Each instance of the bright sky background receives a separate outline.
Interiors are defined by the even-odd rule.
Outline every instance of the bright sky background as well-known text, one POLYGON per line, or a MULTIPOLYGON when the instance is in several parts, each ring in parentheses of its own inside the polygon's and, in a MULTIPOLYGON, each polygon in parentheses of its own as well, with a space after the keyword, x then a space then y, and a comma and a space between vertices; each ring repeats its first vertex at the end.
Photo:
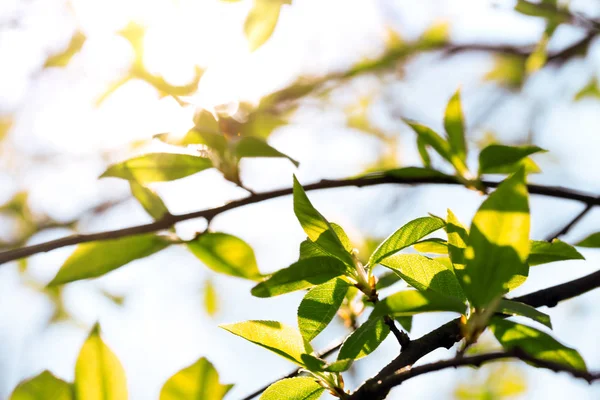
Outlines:
MULTIPOLYGON (((32 209, 67 220, 101 199, 120 198, 128 193, 128 184, 117 180, 96 180, 108 161, 122 160, 132 154, 127 144, 166 131, 182 131, 190 124, 193 108, 181 108, 172 98, 159 98, 157 91, 141 81, 128 82, 97 108, 94 104, 99 95, 127 69, 134 54, 126 40, 114 34, 132 20, 147 26, 144 64, 173 84, 184 84, 192 78, 194 64, 207 68, 192 102, 206 108, 242 100, 257 102, 260 96, 291 82, 297 75, 314 75, 340 70, 357 61, 382 52, 388 26, 397 30, 404 39, 415 38, 434 21, 447 20, 452 24, 451 38, 459 43, 490 42, 529 44, 538 40, 544 27, 540 21, 515 15, 510 1, 452 0, 403 1, 381 0, 294 0, 293 7, 285 7, 271 41, 252 54, 248 51, 242 25, 252 1, 231 4, 212 0, 72 0, 68 7, 64 0, 4 0, 0 6, 0 25, 17 16, 23 25, 18 29, 0 29, 0 114, 12 113, 16 122, 0 153, 0 204, 19 190, 30 190, 32 209), (67 68, 39 70, 47 55, 64 47, 76 28, 84 32, 89 39, 67 68)), ((74 361, 89 328, 99 320, 107 342, 126 368, 131 400, 155 399, 167 377, 204 355, 218 368, 222 382, 237 384, 228 398, 235 399, 294 368, 287 361, 217 328, 217 324, 252 319, 274 319, 294 325, 301 294, 290 294, 274 300, 252 298, 249 283, 211 273, 183 248, 172 248, 98 279, 74 283, 66 287, 67 307, 78 321, 44 327, 53 310, 43 295, 21 284, 16 265, 0 267, 0 398, 5 398, 19 380, 47 369, 71 381, 74 361), (210 273, 221 294, 221 311, 214 320, 203 312, 201 287, 210 273), (100 294, 99 289, 128 297, 121 309, 100 294)), ((531 128, 537 143, 551 152, 536 159, 546 172, 532 180, 598 193, 600 101, 571 102, 573 94, 599 71, 600 62, 597 44, 587 59, 571 62, 559 71, 543 71, 530 80, 520 96, 512 96, 470 134, 471 146, 490 128, 508 143, 524 139, 531 128)), ((400 126, 394 115, 412 116, 435 128, 441 127, 442 109, 453 90, 462 86, 467 120, 470 124, 502 90, 480 80, 492 64, 489 56, 472 54, 444 60, 428 55, 407 64, 402 81, 384 83, 365 76, 337 94, 339 104, 351 104, 358 94, 372 93, 378 99, 372 111, 374 121, 399 137, 399 159, 406 165, 418 162, 413 136, 400 126)), ((306 105, 297 112, 291 124, 275 132, 269 143, 301 162, 299 171, 284 160, 244 160, 242 178, 255 191, 290 185, 293 172, 303 182, 351 176, 376 159, 382 148, 373 138, 346 127, 343 109, 334 105, 325 107, 306 105)), ((449 207, 464 221, 471 219, 482 197, 459 188, 437 187, 418 188, 380 187, 310 193, 310 197, 327 218, 340 224, 359 242, 362 234, 385 236, 409 220, 430 212, 443 215, 449 207)), ((282 198, 219 215, 212 228, 240 236, 254 247, 261 271, 269 272, 294 262, 303 234, 293 214, 290 198, 282 198)), ((581 351, 591 369, 600 370, 600 347, 596 338, 600 322, 595 306, 600 300, 599 290, 550 310, 557 339, 581 351)), ((173 214, 216 206, 246 194, 211 171, 177 181, 154 185, 173 214)), ((525 399, 565 398, 592 399, 600 397, 600 384, 591 387, 570 377, 520 366, 530 385, 525 399)), ((530 279, 517 292, 524 293, 590 273, 599 267, 599 251, 581 251, 589 261, 561 263, 532 268, 530 279)), ((468 379, 472 372, 451 370, 413 379, 392 393, 391 398, 451 398, 455 378, 468 379)), ((536 197, 532 198, 533 238, 540 239, 580 211, 580 204, 536 197)), ((80 225, 85 232, 112 229, 150 221, 135 202, 128 202, 80 225)), ((397 354, 396 344, 390 339, 369 358, 356 363, 356 376, 349 376, 346 383, 352 388, 397 354)), ((49 281, 73 248, 65 248, 30 258, 31 273, 41 284, 49 281)), ((451 315, 416 316, 412 337, 417 337, 450 319, 451 315)), ((574 241, 599 228, 600 211, 595 210, 565 240, 574 241)), ((579 37, 578 30, 562 26, 551 45, 559 49, 579 37)), ((341 324, 334 324, 315 342, 318 349, 346 333, 341 324)), ((600 8, 594 1, 573 1, 574 8, 598 16, 600 8)), ((184 236, 202 228, 202 221, 189 221, 176 228, 184 236)), ((37 236, 34 241, 43 241, 70 233, 54 230, 37 236)), ((451 356, 447 351, 436 351, 422 361, 451 356)), ((163 149, 158 143, 133 152, 163 149)))

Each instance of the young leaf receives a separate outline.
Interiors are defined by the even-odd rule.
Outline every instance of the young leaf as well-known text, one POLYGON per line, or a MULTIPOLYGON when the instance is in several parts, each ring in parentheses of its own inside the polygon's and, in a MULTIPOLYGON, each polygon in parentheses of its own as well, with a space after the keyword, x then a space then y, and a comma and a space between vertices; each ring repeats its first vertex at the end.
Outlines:
POLYGON ((442 264, 430 258, 416 254, 396 254, 385 259, 380 263, 384 266, 391 269, 403 278, 410 285, 421 291, 431 290, 446 296, 452 296, 462 301, 466 300, 465 296, 458 281, 453 273, 442 264))
POLYGON ((427 147, 427 143, 421 136, 417 136, 417 148, 422 161, 425 168, 423 169, 427 169, 431 168, 431 160, 427 147))
POLYGON ((168 210, 161 198, 151 189, 140 184, 135 181, 130 181, 130 185, 132 194, 138 201, 150 216, 159 221, 163 216, 170 214, 168 210))
POLYGON ((460 91, 457 90, 448 103, 445 113, 444 120, 445 129, 448 136, 448 141, 452 154, 458 158, 464 165, 466 163, 467 148, 465 138, 465 126, 460 97, 460 91))
POLYGON ((354 267, 354 261, 351 255, 347 252, 336 233, 330 224, 320 212, 314 208, 307 196, 303 188, 294 175, 293 198, 295 215, 298 219, 303 229, 308 236, 310 240, 318 245, 327 252, 350 266, 354 267))
POLYGON ((424 144, 432 147, 440 156, 446 160, 451 163, 451 151, 449 143, 445 141, 442 137, 430 128, 426 126, 413 121, 408 120, 404 120, 405 123, 409 125, 418 136, 418 140, 420 139, 424 144))
POLYGON ((282 158, 286 158, 292 162, 297 167, 299 166, 299 162, 293 159, 285 154, 270 146, 265 140, 255 137, 244 137, 237 143, 235 150, 236 155, 238 158, 251 157, 282 158))
POLYGON ((418 242, 413 245, 413 248, 418 251, 424 253, 442 254, 447 255, 448 253, 448 244, 445 240, 437 238, 432 238, 430 239, 426 239, 418 242))
POLYGON ((348 359, 357 360, 366 356, 375 350, 385 339, 388 335, 390 331, 389 327, 385 323, 383 318, 374 318, 368 320, 349 336, 347 337, 342 346, 338 355, 337 359, 340 360, 348 359))
POLYGON ((211 160, 207 158, 186 154, 164 153, 152 153, 130 159, 126 161, 110 166, 100 177, 115 177, 138 182, 142 184, 151 182, 170 181, 178 179, 200 172, 213 166, 211 160))
POLYGON ((527 157, 533 154, 547 151, 536 146, 509 146, 493 144, 486 147, 480 152, 479 159, 479 175, 486 174, 507 174, 515 172, 524 166, 527 173, 539 172, 539 168, 527 157))
POLYGON ((348 370, 352 365, 354 360, 350 359, 339 359, 335 361, 327 364, 323 367, 323 370, 327 372, 343 372, 348 370))
POLYGON ((166 238, 152 234, 143 234, 134 236, 80 244, 62 266, 55 277, 49 284, 49 286, 64 284, 78 280, 99 277, 132 261, 149 256, 165 248, 171 244, 166 238))
POLYGON ((585 98, 591 97, 596 99, 600 98, 600 88, 597 77, 593 77, 580 91, 578 91, 574 97, 574 101, 579 101, 585 98))
POLYGON ((294 377, 280 380, 267 388, 260 398, 260 400, 279 400, 283 399, 292 400, 316 400, 320 398, 325 389, 312 377, 294 377))
POLYGON ((194 399, 221 400, 229 391, 234 386, 231 384, 222 385, 219 381, 219 376, 217 371, 211 363, 206 358, 202 357, 193 364, 181 370, 167 380, 160 392, 160 400, 175 400, 194 399))
POLYGON ((254 5, 247 17, 244 26, 244 31, 251 51, 255 50, 262 45, 268 40, 275 29, 279 16, 281 6, 290 1, 282 0, 254 0, 254 5))
POLYGON ((328 253, 319 246, 313 242, 308 239, 303 241, 300 245, 299 256, 299 260, 315 257, 323 256, 330 257, 329 253, 328 253))
POLYGON ((334 258, 328 256, 326 257, 315 257, 301 260, 284 269, 277 271, 266 280, 255 286, 251 291, 252 295, 259 297, 271 297, 303 289, 322 284, 345 273, 346 268, 340 261, 334 258))
POLYGON ((531 266, 559 261, 570 260, 581 260, 585 259, 574 247, 555 238, 552 242, 531 240, 530 245, 530 253, 528 259, 528 264, 531 266))
POLYGON ((509 349, 517 347, 539 359, 564 364, 570 367, 582 370, 586 370, 586 366, 584 361, 577 351, 563 345, 549 335, 536 329, 510 321, 497 318, 493 318, 490 327, 496 337, 505 349, 509 349))
POLYGON ((257 280, 261 278, 253 249, 243 240, 235 236, 224 233, 216 232, 208 232, 200 235, 195 239, 186 243, 190 251, 208 267, 216 272, 252 280, 257 280))
POLYGON ((404 290, 389 296, 378 302, 369 318, 378 318, 384 315, 389 315, 395 317, 404 317, 426 312, 444 312, 442 311, 456 312, 460 314, 464 314, 466 310, 466 305, 456 298, 439 294, 430 290, 423 292, 415 290, 404 290))
POLYGON ((529 237, 530 220, 527 189, 524 170, 520 171, 503 181, 496 190, 482 204, 473 219, 468 242, 470 247, 465 250, 466 266, 458 275, 466 295, 473 305, 478 308, 486 307, 493 299, 505 293, 516 284, 515 279, 522 283, 528 274, 528 266, 526 262, 530 250, 529 237))
POLYGON ((370 257, 368 265, 373 266, 388 257, 401 250, 414 244, 424 237, 441 228, 445 225, 445 221, 437 217, 422 217, 409 222, 392 234, 380 244, 370 257))
POLYGON ((453 269, 461 278, 465 267, 464 251, 467 247, 468 236, 468 232, 449 208, 447 211, 447 219, 445 228, 448 236, 448 254, 452 264, 453 269))
POLYGON ((311 342, 319 333, 323 331, 333 318, 341 305, 347 292, 349 285, 346 281, 337 278, 313 288, 305 295, 298 309, 298 325, 301 333, 305 340, 311 342))
POLYGON ((204 306, 206 311, 208 315, 213 316, 217 313, 219 308, 218 301, 218 295, 211 280, 207 279, 204 285, 204 306))
POLYGON ((591 234, 587 237, 581 241, 576 244, 576 246, 590 248, 596 248, 600 247, 600 232, 596 232, 596 233, 591 234))
POLYGON ((70 384, 56 377, 50 372, 46 370, 34 377, 23 381, 15 388, 10 397, 10 400, 73 400, 73 389, 70 384))
POLYGON ((74 384, 75 392, 75 398, 79 399, 94 400, 126 400, 128 397, 125 373, 119 361, 112 351, 105 344, 100 337, 99 326, 96 324, 81 349, 76 362, 75 371, 75 380, 74 384))
POLYGON ((377 281, 376 288, 378 291, 385 288, 389 287, 398 282, 402 280, 400 276, 394 272, 392 271, 388 271, 380 276, 377 281))
POLYGON ((501 299, 496 312, 512 316, 521 316, 529 318, 542 324, 552 329, 551 321, 549 316, 526 304, 516 301, 501 299))
POLYGON ((348 253, 352 253, 352 252, 354 248, 350 240, 345 232, 341 226, 335 223, 330 223, 330 225, 333 230, 340 241, 340 242, 344 248, 348 253))
POLYGON ((275 321, 263 321, 256 320, 224 325, 220 325, 220 327, 251 342, 268 349, 293 362, 301 366, 305 366, 302 357, 303 354, 311 354, 313 350, 310 344, 304 340, 302 336, 296 329, 275 321))

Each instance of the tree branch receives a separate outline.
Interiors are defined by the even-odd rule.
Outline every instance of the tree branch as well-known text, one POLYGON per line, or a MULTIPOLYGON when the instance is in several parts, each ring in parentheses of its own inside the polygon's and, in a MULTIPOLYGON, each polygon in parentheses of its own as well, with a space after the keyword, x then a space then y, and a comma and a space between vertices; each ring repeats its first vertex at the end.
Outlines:
POLYGON ((518 348, 514 348, 510 350, 477 355, 466 357, 459 357, 447 360, 440 361, 415 367, 398 373, 383 380, 379 386, 380 390, 387 391, 409 379, 413 378, 417 376, 449 368, 455 368, 463 366, 472 366, 479 367, 483 364, 488 362, 511 359, 516 359, 534 364, 538 367, 548 369, 557 372, 566 372, 577 378, 583 379, 590 383, 600 379, 600 373, 593 373, 582 370, 576 369, 567 365, 549 361, 537 358, 530 355, 518 348))
POLYGON ((554 233, 547 236, 545 241, 552 241, 552 240, 568 233, 585 215, 591 211, 593 207, 591 204, 587 204, 585 208, 572 219, 562 228, 554 233))
MULTIPOLYGON (((7 251, 0 253, 0 264, 48 251, 76 244, 113 239, 140 234, 154 232, 166 229, 179 222, 197 218, 204 218, 209 220, 222 213, 240 207, 292 194, 292 188, 286 188, 252 195, 242 199, 233 201, 223 206, 179 215, 167 215, 161 219, 152 223, 115 230, 89 234, 74 235, 38 244, 7 251)), ((347 187, 363 187, 387 184, 420 185, 425 184, 439 184, 462 185, 455 177, 398 177, 383 175, 338 180, 325 180, 304 186, 306 191, 347 187)), ((528 188, 530 193, 545 196, 578 201, 594 206, 600 205, 600 198, 581 192, 565 188, 530 184, 528 188)), ((498 186, 499 182, 483 180, 482 185, 487 188, 493 188, 498 186)))
MULTIPOLYGON (((439 348, 451 348, 454 344, 462 339, 460 328, 460 319, 454 319, 418 339, 411 341, 409 345, 404 348, 400 354, 376 375, 368 380, 351 395, 350 400, 384 400, 391 387, 382 387, 382 383, 390 377, 402 373, 396 372, 412 365, 424 356, 439 348)), ((518 297, 511 299, 536 307, 546 306, 551 307, 555 306, 560 302, 583 294, 596 288, 600 287, 600 270, 584 277, 518 297)))

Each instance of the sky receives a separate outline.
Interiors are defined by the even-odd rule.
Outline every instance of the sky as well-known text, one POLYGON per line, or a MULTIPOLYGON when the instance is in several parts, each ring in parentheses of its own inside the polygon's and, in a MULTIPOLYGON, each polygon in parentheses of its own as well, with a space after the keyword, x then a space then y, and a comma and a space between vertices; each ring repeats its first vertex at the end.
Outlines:
MULTIPOLYGON (((243 34, 243 22, 252 2, 246 0, 233 4, 212 0, 92 1, 4 0, 0 6, 0 61, 0 93, 0 115, 11 115, 15 123, 0 149, 0 204, 22 189, 29 191, 32 210, 66 221, 96 203, 128 196, 128 184, 114 179, 97 179, 108 164, 141 152, 160 151, 166 147, 156 142, 134 149, 129 144, 162 132, 185 132, 196 107, 235 106, 241 101, 258 102, 260 97, 293 81, 298 76, 314 76, 342 70, 353 63, 382 53, 390 27, 407 40, 415 39, 432 23, 448 21, 453 42, 529 45, 541 38, 543 22, 514 13, 511 1, 423 1, 295 0, 292 6, 284 8, 275 33, 265 45, 251 54, 243 34), (195 95, 188 99, 192 106, 183 107, 141 81, 129 81, 98 106, 96 99, 128 69, 134 55, 126 40, 114 34, 133 20, 148 27, 143 65, 176 85, 191 80, 196 64, 206 69, 195 95), (85 33, 89 40, 66 68, 41 69, 47 55, 64 48, 76 28, 85 33)), ((131 400, 154 399, 167 378, 204 355, 216 366, 223 382, 236 384, 228 398, 237 398, 294 369, 288 362, 218 328, 218 324, 254 319, 272 319, 294 325, 301 294, 289 294, 275 300, 254 298, 248 293, 252 283, 212 273, 183 248, 171 248, 95 280, 72 283, 65 288, 66 307, 75 320, 46 326, 53 311, 45 296, 22 282, 15 262, 0 269, 0 398, 4 400, 19 381, 46 369, 72 381, 74 360, 91 326, 99 320, 104 338, 125 367, 131 400), (221 311, 212 319, 202 308, 202 287, 207 276, 216 284, 221 302, 221 311), (127 297, 121 308, 102 295, 102 291, 127 297)), ((492 130, 503 143, 520 143, 532 132, 536 144, 550 151, 535 158, 545 173, 530 178, 535 182, 568 187, 591 193, 598 193, 600 102, 595 98, 573 103, 573 95, 600 71, 598 44, 594 44, 588 57, 536 73, 519 93, 510 93, 483 79, 494 60, 486 54, 468 54, 446 59, 430 54, 415 58, 391 81, 364 76, 333 92, 331 103, 306 102, 295 113, 290 124, 275 131, 269 143, 301 162, 299 170, 283 159, 242 161, 242 180, 255 191, 291 186, 293 173, 304 183, 356 175, 382 154, 381 143, 369 135, 346 126, 345 108, 362 95, 374 98, 368 117, 389 136, 397 137, 396 154, 401 165, 418 165, 415 138, 399 121, 398 115, 414 118, 437 129, 441 127, 444 106, 451 94, 461 86, 472 149, 492 130), (490 111, 488 106, 501 97, 501 103, 490 111)), ((431 213, 443 215, 449 207, 465 222, 471 219, 483 197, 456 187, 389 187, 350 188, 313 192, 308 196, 327 218, 342 225, 356 243, 368 236, 384 237, 411 219, 431 213)), ((295 262, 303 233, 293 214, 291 198, 286 197, 230 211, 216 218, 211 228, 237 235, 253 245, 261 272, 271 272, 295 262)), ((593 333, 600 329, 600 318, 594 309, 600 297, 598 290, 547 311, 554 321, 554 337, 582 352, 591 370, 600 370, 600 348, 593 333)), ((179 181, 153 185, 173 214, 219 206, 247 194, 211 170, 179 181)), ((528 383, 527 399, 574 397, 584 399, 599 398, 600 385, 589 386, 568 376, 519 366, 528 383)), ((594 272, 600 258, 598 250, 581 250, 588 261, 564 262, 533 268, 527 282, 514 294, 525 293, 594 272)), ((451 398, 456 382, 473 379, 473 370, 450 370, 410 380, 391 393, 390 398, 451 398)), ((583 206, 572 202, 531 196, 532 238, 540 239, 572 218, 583 206)), ((151 221, 135 202, 127 201, 79 225, 80 231, 97 232, 151 221)), ((30 257, 28 272, 39 286, 48 282, 74 248, 66 248, 30 257)), ((375 353, 358 363, 347 385, 354 387, 395 356, 398 345, 389 339, 375 353)), ((412 337, 418 337, 453 317, 450 313, 416 316, 412 337)), ((592 211, 564 240, 571 243, 599 229, 600 211, 592 211)), ((558 50, 581 37, 577 28, 560 27, 549 48, 558 50)), ((315 348, 323 348, 348 332, 337 322, 316 340, 315 348)), ((571 8, 593 17, 600 15, 600 6, 593 1, 572 1, 571 8)), ((177 225, 177 232, 187 238, 203 228, 204 221, 188 221, 177 225)), ((44 231, 30 240, 37 243, 71 233, 65 229, 44 231)), ((422 363, 454 354, 440 349, 423 358, 422 363)), ((11 224, 6 220, 0 234, 10 236, 11 224)))

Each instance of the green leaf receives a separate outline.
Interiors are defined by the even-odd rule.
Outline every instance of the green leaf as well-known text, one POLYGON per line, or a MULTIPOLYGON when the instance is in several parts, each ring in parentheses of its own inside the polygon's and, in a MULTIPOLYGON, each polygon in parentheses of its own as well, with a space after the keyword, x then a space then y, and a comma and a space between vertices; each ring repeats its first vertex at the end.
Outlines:
POLYGON ((546 326, 552 330, 552 326, 550 316, 544 313, 539 311, 535 308, 521 302, 504 299, 501 299, 499 304, 496 310, 497 313, 505 314, 511 316, 521 316, 529 318, 546 326))
POLYGON ((484 148, 479 155, 479 175, 484 174, 508 174, 518 171, 521 167, 525 166, 527 173, 539 172, 539 168, 527 157, 536 153, 545 152, 547 151, 536 146, 524 145, 526 146, 509 146, 493 144, 484 148))
POLYGON ((429 290, 424 292, 415 290, 404 290, 389 296, 378 302, 369 318, 377 318, 385 315, 389 315, 395 317, 404 317, 427 312, 456 312, 460 314, 464 314, 466 310, 465 304, 456 298, 442 295, 436 292, 429 290))
POLYGON ((34 377, 23 381, 15 388, 10 397, 10 400, 73 400, 73 389, 70 384, 56 377, 50 372, 46 370, 34 377))
POLYGON ((467 244, 469 233, 449 208, 447 211, 447 219, 445 228, 448 236, 448 254, 452 263, 454 270, 461 274, 465 267, 466 262, 464 258, 464 252, 467 247, 467 244))
POLYGON ((359 328, 346 338, 341 348, 337 358, 339 360, 350 359, 357 360, 366 356, 375 350, 385 339, 388 335, 390 331, 389 327, 385 323, 381 317, 367 320, 364 324, 362 324, 359 328))
POLYGON ((187 400, 191 399, 222 400, 233 386, 232 384, 228 384, 224 385, 219 382, 219 376, 217 371, 211 363, 206 358, 202 357, 193 364, 181 370, 167 380, 160 392, 160 400, 187 400))
POLYGON ((75 371, 75 398, 79 399, 94 400, 126 400, 128 397, 125 373, 122 366, 117 358, 101 339, 99 331, 99 326, 96 324, 81 349, 76 362, 75 371))
POLYGON ((176 180, 199 172, 212 167, 212 163, 210 159, 193 155, 169 153, 152 153, 130 159, 126 161, 110 166, 100 177, 115 177, 137 182, 141 183, 145 183, 176 180))
POLYGON ((493 318, 490 327, 496 337, 505 349, 511 349, 517 347, 539 359, 559 363, 580 370, 586 370, 585 362, 577 351, 571 348, 565 346, 547 334, 539 330, 510 321, 497 318, 493 318))
POLYGON ((330 257, 329 253, 328 253, 319 246, 308 239, 300 244, 299 256, 299 260, 315 257, 322 256, 330 257))
POLYGON ((394 319, 396 321, 408 332, 410 332, 412 328, 413 317, 411 316, 395 316, 394 319))
POLYGON ((518 283, 524 281, 528 274, 527 260, 530 248, 529 239, 530 220, 527 189, 524 170, 521 170, 505 180, 498 187, 482 204, 473 219, 468 242, 470 247, 465 250, 466 266, 464 270, 455 269, 467 297, 476 308, 484 308, 495 298, 504 294, 518 283))
POLYGON ((251 51, 255 50, 265 43, 270 37, 274 31, 278 21, 281 6, 290 1, 282 0, 254 0, 254 5, 247 17, 244 26, 244 31, 251 51))
POLYGON ((263 139, 255 137, 243 137, 237 144, 235 150, 236 156, 239 158, 249 157, 286 158, 289 160, 297 167, 299 166, 299 162, 295 160, 283 153, 272 147, 263 139))
POLYGON ((486 75, 483 79, 495 81, 502 85, 504 85, 510 89, 519 89, 523 84, 525 76, 525 57, 518 55, 499 54, 494 56, 494 66, 486 75))
POLYGON ((554 6, 554 7, 547 4, 541 3, 534 3, 524 0, 518 0, 514 10, 524 15, 544 18, 550 20, 557 20, 560 22, 565 22, 569 21, 570 17, 567 12, 561 10, 554 6))
POLYGON ((530 253, 528 259, 528 264, 531 266, 559 261, 570 260, 581 260, 585 259, 574 247, 555 238, 552 242, 531 240, 530 245, 530 253))
POLYGON ((238 277, 255 280, 261 279, 261 275, 258 268, 254 252, 251 246, 241 239, 235 236, 229 234, 218 232, 208 232, 200 235, 195 239, 186 243, 190 251, 208 267, 216 272, 238 277))
POLYGON ((268 349, 293 362, 303 367, 302 354, 311 354, 313 350, 310 344, 304 340, 302 336, 296 329, 275 321, 261 321, 256 320, 224 325, 220 325, 220 327, 251 342, 268 349))
POLYGON ((75 54, 79 53, 83 46, 86 40, 86 36, 78 31, 74 33, 68 46, 64 51, 52 55, 48 57, 44 65, 44 68, 55 67, 63 67, 67 66, 70 61, 75 54))
POLYGON ((463 164, 466 164, 467 148, 465 138, 465 125, 460 96, 460 91, 457 90, 448 103, 444 117, 444 124, 446 132, 448 136, 448 141, 452 154, 458 158, 463 164))
POLYGON ((347 235, 341 226, 335 223, 330 223, 330 225, 333 230, 340 241, 340 242, 344 248, 348 253, 352 253, 354 249, 354 247, 351 242, 347 235))
POLYGON ((340 359, 333 362, 329 363, 324 366, 323 370, 327 372, 343 372, 349 370, 352 365, 354 360, 350 359, 340 359))
POLYGON ((384 266, 391 269, 404 279, 410 285, 421 291, 432 290, 442 295, 454 297, 462 301, 466 300, 465 296, 458 281, 452 271, 448 269, 442 264, 430 258, 416 254, 396 254, 385 259, 380 263, 384 266))
POLYGON ((308 377, 295 377, 291 378, 283 379, 269 386, 259 399, 262 400, 279 400, 283 399, 290 400, 316 400, 320 398, 325 389, 314 378, 308 377))
POLYGON ((414 244, 424 237, 437 230, 445 226, 445 222, 443 219, 436 217, 422 217, 411 221, 406 224, 393 233, 378 246, 369 259, 369 265, 373 266, 388 257, 401 250, 414 244))
POLYGON ((170 214, 168 210, 161 198, 151 189, 140 184, 135 181, 130 181, 130 185, 132 194, 138 201, 150 216, 159 221, 163 216, 170 214))
POLYGON ((211 280, 207 279, 204 285, 204 308, 208 315, 213 316, 217 313, 219 308, 218 303, 218 295, 211 280))
POLYGON ((399 275, 392 271, 388 271, 380 276, 377 281, 376 288, 378 291, 385 288, 389 287, 398 282, 401 281, 401 277, 399 275))
POLYGON ((451 162, 451 151, 449 143, 445 141, 442 137, 430 128, 426 126, 413 121, 407 120, 405 118, 404 122, 410 126, 417 135, 424 145, 431 146, 441 157, 445 159, 449 162, 451 162))
POLYGON ((341 279, 337 278, 313 288, 305 295, 298 309, 298 325, 301 333, 305 340, 310 341, 314 339, 318 334, 324 330, 334 317, 342 303, 348 290, 349 283, 341 279))
POLYGON ((548 58, 547 47, 551 36, 545 33, 537 44, 534 50, 525 61, 525 70, 527 74, 531 74, 539 70, 545 65, 548 58))
POLYGON ((319 211, 315 209, 306 194, 303 188, 294 175, 293 197, 294 211, 296 216, 305 232, 308 236, 310 240, 318 245, 329 254, 339 259, 349 266, 354 267, 354 261, 351 255, 345 248, 331 225, 319 211))
POLYGON ((418 136, 417 139, 417 148, 422 161, 425 168, 423 169, 430 169, 431 167, 431 159, 427 148, 427 144, 425 140, 420 136, 418 136))
POLYGON ((584 239, 576 244, 576 246, 590 248, 596 248, 600 247, 600 232, 596 232, 588 236, 584 239))
POLYGON ((574 101, 579 101, 585 98, 591 97, 596 99, 600 98, 600 88, 597 77, 593 77, 580 91, 578 91, 574 97, 574 101))
POLYGON ((315 257, 301 260, 284 269, 277 271, 266 280, 255 286, 251 291, 252 295, 259 297, 271 297, 303 289, 322 284, 345 273, 346 268, 339 260, 329 257, 315 257))
POLYGON ((445 240, 437 238, 432 238, 430 239, 423 240, 414 244, 413 248, 418 251, 424 253, 443 254, 448 255, 448 244, 445 240))
POLYGON ((80 244, 61 267, 54 279, 50 282, 49 286, 58 285, 83 279, 99 277, 132 261, 149 256, 165 248, 171 244, 166 238, 152 234, 143 234, 129 237, 80 244))

